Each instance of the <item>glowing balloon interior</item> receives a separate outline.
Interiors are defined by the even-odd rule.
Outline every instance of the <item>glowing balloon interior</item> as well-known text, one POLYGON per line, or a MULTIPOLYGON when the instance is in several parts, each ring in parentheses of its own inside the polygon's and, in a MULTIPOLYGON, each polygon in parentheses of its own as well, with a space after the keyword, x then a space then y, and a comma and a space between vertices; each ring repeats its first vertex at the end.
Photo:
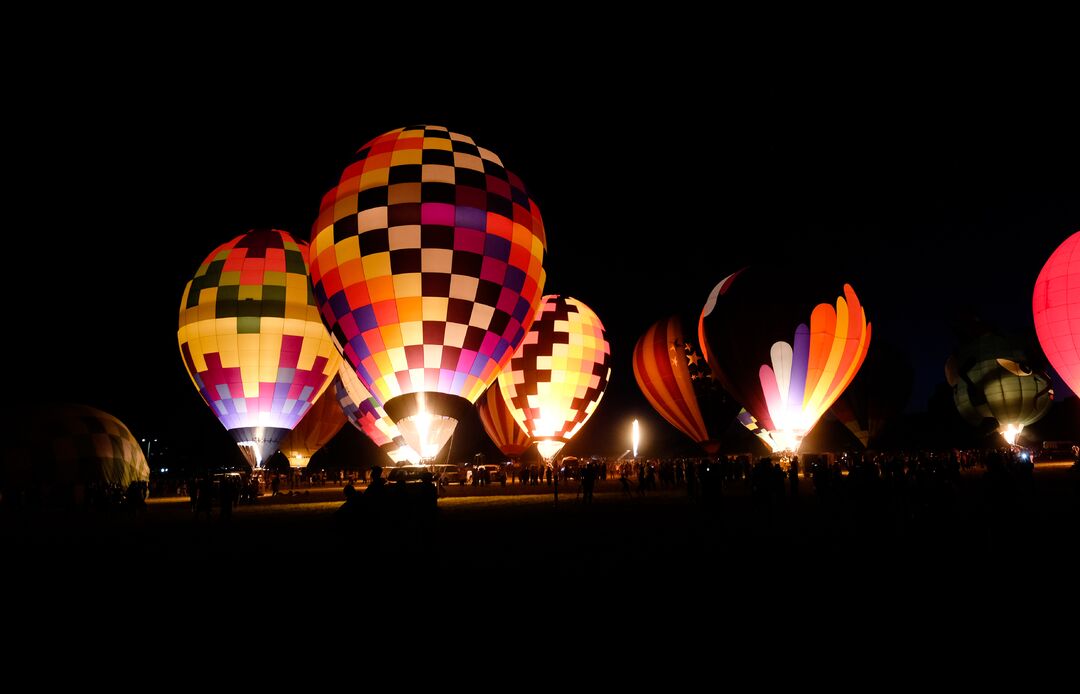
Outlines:
POLYGON ((506 369, 498 377, 502 395, 515 419, 537 443, 540 454, 548 461, 577 433, 597 408, 610 379, 610 347, 605 338, 603 326, 594 312, 576 299, 551 295, 544 297, 532 327, 506 369))
MULTIPOLYGON (((851 286, 843 284, 843 297, 838 297, 835 304, 821 303, 809 310, 809 324, 786 322, 799 314, 801 301, 769 305, 768 299, 756 291, 763 283, 784 281, 779 277, 769 277, 743 270, 728 277, 715 287, 703 309, 699 330, 703 340, 708 342, 707 353, 725 388, 738 399, 755 422, 756 434, 774 451, 796 452, 805 436, 848 385, 860 368, 869 348, 871 332, 864 310, 851 286), (782 318, 776 323, 770 311, 774 311, 782 318), (789 329, 784 338, 775 339, 789 329)), ((799 281, 786 288, 797 293, 799 281)))
POLYGON ((1072 234, 1053 252, 1038 276, 1033 294, 1033 313, 1037 336, 1049 362, 1073 392, 1080 396, 1080 231, 1072 234))
POLYGON ((277 450, 282 437, 298 423, 335 375, 341 359, 320 318, 309 285, 306 246, 294 240, 287 232, 262 229, 250 231, 217 248, 202 264, 185 288, 180 307, 178 341, 184 364, 201 396, 232 436, 253 466, 258 466, 277 450))

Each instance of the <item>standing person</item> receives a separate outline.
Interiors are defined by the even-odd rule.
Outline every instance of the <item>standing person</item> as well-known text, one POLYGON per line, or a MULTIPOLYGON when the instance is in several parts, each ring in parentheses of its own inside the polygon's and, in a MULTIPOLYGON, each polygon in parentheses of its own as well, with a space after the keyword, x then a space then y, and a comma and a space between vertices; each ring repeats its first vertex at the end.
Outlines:
POLYGON ((581 488, 583 496, 583 503, 587 505, 591 505, 593 498, 593 491, 594 489, 596 470, 591 462, 585 465, 581 473, 581 488))
POLYGON ((798 489, 799 481, 798 477, 799 473, 799 460, 797 455, 792 458, 788 472, 789 476, 790 495, 794 499, 798 497, 798 489))

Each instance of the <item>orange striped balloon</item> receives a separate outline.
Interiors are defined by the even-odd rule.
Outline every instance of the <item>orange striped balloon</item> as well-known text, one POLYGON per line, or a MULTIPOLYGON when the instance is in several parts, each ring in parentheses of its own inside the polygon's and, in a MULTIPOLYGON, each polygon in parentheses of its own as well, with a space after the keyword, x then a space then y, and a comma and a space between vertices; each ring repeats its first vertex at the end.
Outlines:
POLYGON ((517 458, 525 452, 531 444, 531 439, 516 421, 507 407, 499 389, 497 382, 487 389, 477 402, 477 406, 482 424, 487 434, 503 454, 512 458, 517 458))
POLYGON ((653 324, 638 341, 633 353, 633 371, 639 387, 654 409, 670 423, 697 443, 709 454, 715 454, 719 449, 719 431, 729 423, 737 408, 715 381, 702 353, 683 329, 683 321, 676 315, 653 324))

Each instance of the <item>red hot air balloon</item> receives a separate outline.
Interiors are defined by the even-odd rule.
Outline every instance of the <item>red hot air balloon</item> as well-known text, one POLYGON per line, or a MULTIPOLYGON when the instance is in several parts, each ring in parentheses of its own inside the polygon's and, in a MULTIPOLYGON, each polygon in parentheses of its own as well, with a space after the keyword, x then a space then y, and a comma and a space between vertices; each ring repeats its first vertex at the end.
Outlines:
POLYGON ((511 412, 505 403, 497 384, 493 384, 477 402, 477 407, 483 427, 490 438, 504 455, 515 459, 522 455, 531 445, 531 440, 529 436, 515 420, 511 412))
POLYGON ((670 423, 700 445, 707 454, 715 455, 720 447, 719 434, 735 415, 739 407, 722 391, 697 344, 696 334, 684 330, 684 321, 678 316, 672 316, 651 326, 638 341, 633 354, 633 369, 638 385, 655 410, 670 423))
POLYGON ((544 227, 538 210, 519 178, 504 168, 497 156, 465 136, 434 125, 398 129, 375 138, 361 149, 324 200, 312 234, 312 277, 316 301, 344 356, 366 388, 398 426, 409 445, 426 458, 433 458, 451 436, 458 420, 495 379, 526 335, 538 308, 545 278, 542 263, 545 250, 544 227))
POLYGON ((842 285, 843 296, 834 298, 841 285, 816 287, 822 280, 807 273, 782 274, 773 269, 751 267, 732 274, 714 288, 702 312, 698 328, 710 365, 726 390, 747 410, 739 418, 774 451, 797 452, 803 438, 853 379, 869 349, 871 329, 858 298, 850 285, 842 285))
POLYGON ((1066 239, 1052 254, 1042 269, 1036 281, 1033 298, 1033 313, 1037 336, 1049 362, 1073 392, 1080 395, 1080 230, 1066 239))

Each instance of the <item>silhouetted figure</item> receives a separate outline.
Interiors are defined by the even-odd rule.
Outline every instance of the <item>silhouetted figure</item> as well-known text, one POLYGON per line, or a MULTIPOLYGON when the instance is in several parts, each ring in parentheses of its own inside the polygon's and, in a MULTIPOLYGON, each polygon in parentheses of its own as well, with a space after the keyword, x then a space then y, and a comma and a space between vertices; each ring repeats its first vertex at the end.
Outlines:
POLYGON ((593 493, 595 481, 595 476, 596 472, 594 467, 591 463, 587 463, 581 473, 581 489, 583 497, 583 503, 587 505, 591 505, 593 498, 593 493))
POLYGON ((350 529, 354 527, 359 523, 363 509, 363 497, 350 482, 343 489, 345 500, 335 513, 335 521, 341 529, 350 529))
POLYGON ((789 479, 790 494, 793 499, 797 499, 799 492, 799 461, 798 456, 793 456, 790 465, 788 473, 789 479))

